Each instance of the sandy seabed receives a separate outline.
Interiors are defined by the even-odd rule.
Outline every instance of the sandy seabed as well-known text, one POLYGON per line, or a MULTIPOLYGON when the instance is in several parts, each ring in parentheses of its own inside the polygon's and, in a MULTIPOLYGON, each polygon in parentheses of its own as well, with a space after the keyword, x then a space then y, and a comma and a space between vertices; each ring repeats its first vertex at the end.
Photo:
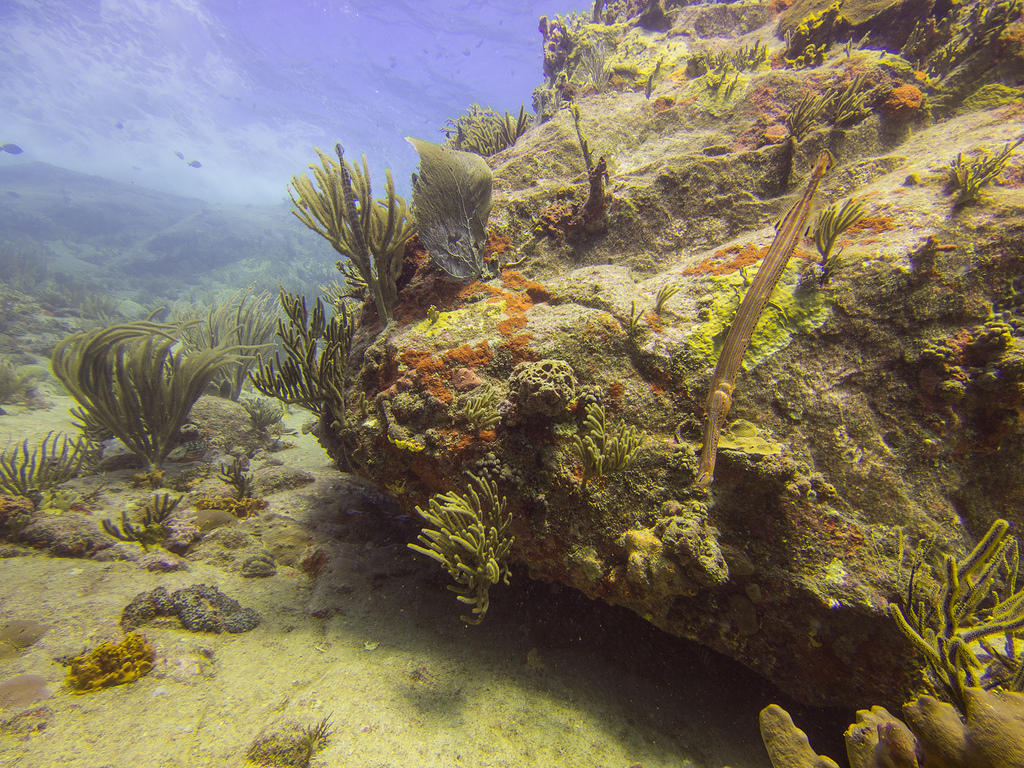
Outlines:
MULTIPOLYGON (((324 619, 308 615, 311 578, 297 569, 281 566, 273 577, 252 580, 204 562, 188 562, 188 570, 154 574, 131 562, 59 558, 37 554, 0 559, 0 622, 31 618, 48 628, 33 646, 0 660, 0 681, 25 672, 45 677, 51 696, 33 705, 46 727, 29 734, 0 730, 0 765, 16 768, 168 768, 172 766, 243 766, 253 740, 291 725, 311 725, 330 716, 332 735, 309 765, 342 768, 530 768, 722 768, 762 768, 769 764, 757 736, 756 712, 765 703, 721 662, 691 651, 669 664, 652 664, 663 643, 648 644, 640 631, 634 648, 619 642, 614 656, 599 636, 602 620, 586 622, 588 637, 577 637, 554 616, 545 616, 543 633, 535 625, 546 609, 536 601, 566 591, 535 584, 524 598, 525 572, 515 572, 516 585, 493 589, 491 613, 480 627, 466 627, 458 620, 459 606, 425 561, 406 549, 402 540, 342 541, 344 564, 336 573, 340 610, 324 619), (252 631, 236 635, 191 633, 165 620, 140 628, 157 650, 153 672, 133 683, 75 696, 64 683, 66 669, 58 660, 119 636, 121 610, 137 593, 162 585, 170 591, 197 583, 210 584, 259 612, 263 621, 252 631)), ((269 514, 338 513, 331 493, 338 476, 313 438, 293 436, 295 447, 277 455, 317 477, 313 485, 271 495, 269 514)), ((12 410, 0 419, 0 446, 68 427, 64 400, 56 398, 54 407, 45 411, 12 410)), ((607 633, 622 636, 622 613, 608 613, 607 633)), ((0 708, 0 723, 11 722, 19 712, 0 708)))

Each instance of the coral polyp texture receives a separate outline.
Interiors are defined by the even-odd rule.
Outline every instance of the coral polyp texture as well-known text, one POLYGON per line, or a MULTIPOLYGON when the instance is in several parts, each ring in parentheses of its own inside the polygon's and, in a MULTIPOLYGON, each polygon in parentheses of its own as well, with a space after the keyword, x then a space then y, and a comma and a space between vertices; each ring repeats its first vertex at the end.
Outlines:
POLYGON ((225 595, 216 587, 198 584, 169 593, 162 586, 136 595, 122 611, 121 626, 126 631, 132 630, 156 617, 165 616, 176 616, 184 628, 193 631, 219 633, 223 632, 234 633, 246 632, 256 627, 260 621, 260 616, 253 609, 244 607, 237 601, 225 595))

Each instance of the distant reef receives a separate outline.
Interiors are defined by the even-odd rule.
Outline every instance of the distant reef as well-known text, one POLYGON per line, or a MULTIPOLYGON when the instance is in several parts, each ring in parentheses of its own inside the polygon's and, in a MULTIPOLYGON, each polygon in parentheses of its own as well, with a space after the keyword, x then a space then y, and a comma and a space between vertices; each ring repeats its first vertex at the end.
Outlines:
POLYGON ((310 239, 300 224, 291 216, 287 205, 213 205, 197 199, 178 196, 36 162, 0 167, 0 246, 30 247, 46 256, 52 270, 77 273, 83 280, 122 277, 126 287, 154 288, 171 285, 213 285, 255 281, 271 289, 280 282, 310 289, 334 262, 328 245, 310 239))

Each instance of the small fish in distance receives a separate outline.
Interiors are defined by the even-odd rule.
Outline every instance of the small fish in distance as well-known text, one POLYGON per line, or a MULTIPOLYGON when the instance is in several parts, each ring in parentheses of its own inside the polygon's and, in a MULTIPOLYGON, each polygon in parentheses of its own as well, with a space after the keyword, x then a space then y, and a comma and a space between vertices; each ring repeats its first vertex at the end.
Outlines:
POLYGON ((196 160, 191 160, 187 165, 190 167, 194 168, 198 168, 202 167, 202 165, 200 161, 196 160))
POLYGON ((174 153, 177 158, 181 160, 184 160, 185 158, 184 154, 180 151, 175 151, 174 153))
POLYGON ((16 144, 11 143, 7 143, 0 146, 0 150, 7 153, 12 154, 21 154, 23 151, 21 147, 16 144))

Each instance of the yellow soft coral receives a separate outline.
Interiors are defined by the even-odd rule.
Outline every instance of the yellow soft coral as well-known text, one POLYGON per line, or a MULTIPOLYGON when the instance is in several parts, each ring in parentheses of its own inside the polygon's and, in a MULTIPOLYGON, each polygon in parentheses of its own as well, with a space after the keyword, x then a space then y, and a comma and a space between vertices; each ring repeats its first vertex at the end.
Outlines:
POLYGON ((107 687, 135 681, 152 670, 156 652, 143 635, 132 633, 124 636, 119 644, 107 640, 91 651, 75 657, 68 662, 69 668, 66 682, 73 692, 79 694, 107 687))

